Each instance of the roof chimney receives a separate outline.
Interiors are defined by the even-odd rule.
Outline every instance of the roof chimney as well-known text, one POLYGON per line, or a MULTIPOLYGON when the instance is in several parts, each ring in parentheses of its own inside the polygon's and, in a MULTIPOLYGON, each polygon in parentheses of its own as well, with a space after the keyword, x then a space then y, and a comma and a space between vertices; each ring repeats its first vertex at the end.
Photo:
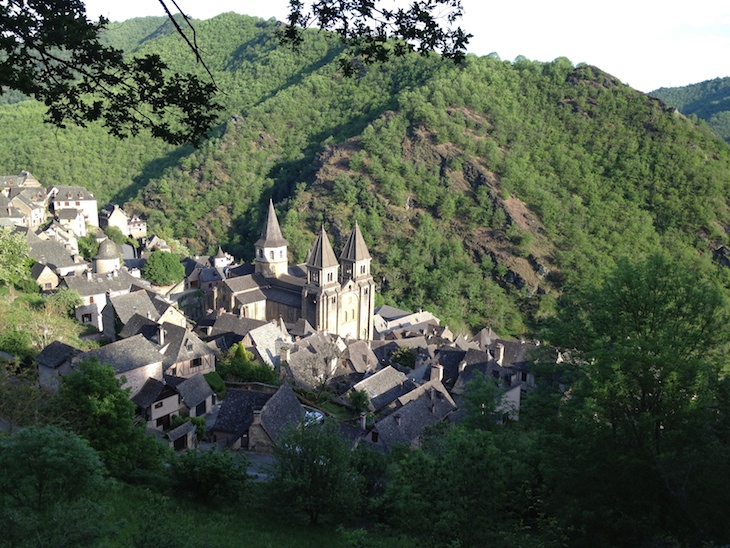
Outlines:
POLYGON ((437 381, 441 382, 443 379, 443 366, 439 363, 431 365, 430 378, 431 381, 437 381))
POLYGON ((165 331, 163 325, 159 325, 158 334, 159 332, 159 344, 160 346, 164 346, 165 342, 165 331))
POLYGON ((498 342, 495 346, 495 359, 498 365, 501 367, 503 366, 504 357, 504 353, 505 349, 503 344, 498 342))

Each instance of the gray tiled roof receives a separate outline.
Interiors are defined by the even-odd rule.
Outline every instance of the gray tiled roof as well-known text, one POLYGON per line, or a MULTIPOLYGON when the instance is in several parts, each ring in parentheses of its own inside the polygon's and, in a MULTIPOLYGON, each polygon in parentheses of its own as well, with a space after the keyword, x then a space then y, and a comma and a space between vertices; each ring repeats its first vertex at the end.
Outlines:
POLYGON ((266 218, 259 240, 255 241, 255 246, 260 247, 279 247, 288 245, 281 232, 277 216, 273 205, 273 201, 270 199, 266 218))
POLYGON ((301 291, 293 291, 275 287, 270 287, 262 290, 262 293, 265 299, 274 302, 286 305, 293 308, 301 308, 301 291))
POLYGON ((261 418, 262 426, 274 443, 277 443, 288 427, 298 425, 304 418, 305 412, 291 387, 287 384, 283 384, 271 398, 266 402, 261 411, 261 418))
POLYGON ((54 270, 60 268, 83 264, 75 261, 72 254, 60 243, 53 241, 46 241, 40 239, 30 244, 29 256, 41 263, 45 264, 54 270))
POLYGON ((160 396, 165 388, 165 384, 159 380, 151 378, 149 378, 145 383, 137 394, 130 399, 139 407, 143 409, 146 409, 152 405, 160 396))
POLYGON ((233 434, 239 436, 246 432, 251 425, 253 421, 254 410, 260 410, 272 396, 272 393, 258 391, 234 389, 230 389, 226 391, 226 396, 223 401, 214 425, 213 430, 233 434))
POLYGON ((415 399, 406 404, 378 422, 374 428, 378 433, 382 444, 388 449, 399 444, 411 444, 421 436, 426 427, 433 425, 447 417, 456 408, 452 400, 436 389, 425 392, 415 399))
POLYGON ((134 287, 144 287, 144 282, 137 279, 124 270, 118 270, 116 276, 104 274, 92 274, 90 280, 86 275, 68 276, 64 277, 63 282, 69 289, 78 291, 81 296, 95 295, 107 292, 118 292, 129 291, 134 287))
POLYGON ((169 431, 167 434, 168 439, 173 442, 187 435, 191 432, 195 431, 196 427, 192 421, 187 421, 179 426, 169 431))
POLYGON ((369 259, 371 258, 358 224, 356 220, 355 225, 341 253, 341 260, 358 261, 369 259))
POLYGON ((323 225, 318 236, 318 237, 308 255, 306 263, 308 267, 323 268, 328 268, 340 265, 335 255, 328 237, 324 229, 323 225))
POLYGON ((161 326, 151 326, 143 329, 143 333, 154 343, 159 346, 160 341, 159 336, 160 328, 164 330, 164 345, 162 345, 164 351, 163 360, 163 371, 165 371, 174 365, 178 363, 206 356, 215 355, 215 352, 209 347, 194 333, 184 328, 168 322, 164 322, 161 326))
POLYGON ((117 315, 122 323, 126 325, 135 314, 139 314, 152 320, 158 320, 160 317, 160 313, 153 299, 155 295, 150 292, 143 290, 130 292, 126 294, 114 296, 109 299, 117 315))
POLYGON ((57 186, 58 191, 54 199, 57 201, 72 200, 76 201, 79 200, 95 200, 93 194, 83 187, 77 186, 57 186))
POLYGON ((143 335, 136 335, 136 336, 121 340, 82 354, 78 356, 78 361, 82 361, 89 358, 97 357, 102 365, 107 364, 113 366, 117 375, 137 368, 146 366, 150 364, 161 362, 163 357, 158 351, 157 347, 146 339, 143 335))
POLYGON ((267 280, 258 274, 250 274, 248 275, 240 276, 226 279, 223 283, 228 287, 231 293, 235 294, 251 290, 255 290, 267 286, 267 280))
POLYGON ((190 410, 214 394, 212 389, 202 374, 197 374, 188 379, 182 380, 175 388, 180 395, 183 402, 190 410))
POLYGON ((339 351, 329 335, 322 333, 316 333, 291 344, 292 351, 284 371, 285 375, 297 386, 309 390, 317 389, 324 382, 330 381, 332 362, 339 357, 339 351))
POLYGON ((139 314, 135 313, 123 327, 119 334, 119 338, 127 338, 143 332, 148 327, 157 325, 156 321, 148 318, 139 314))
POLYGON ((377 412, 391 403, 404 394, 412 390, 415 386, 406 376, 406 375, 390 366, 389 366, 367 377, 355 385, 352 390, 364 391, 369 395, 371 411, 377 412))
POLYGON ((81 350, 59 341, 53 341, 40 352, 35 358, 37 364, 53 369, 58 367, 68 360, 81 353, 81 350))
POLYGON ((387 321, 391 321, 400 318, 401 318, 409 315, 413 313, 393 307, 391 306, 385 305, 380 307, 375 310, 375 314, 379 315, 387 321))
POLYGON ((256 347, 264 362, 268 365, 272 367, 278 366, 279 362, 278 347, 277 342, 284 341, 284 334, 274 323, 270 322, 251 330, 249 334, 252 342, 256 347))
POLYGON ((378 359, 366 341, 359 340, 350 343, 344 355, 345 358, 349 360, 356 372, 360 373, 364 373, 369 370, 375 370, 378 366, 378 359))
POLYGON ((242 318, 230 313, 223 313, 216 319, 211 331, 211 336, 217 336, 228 333, 233 333, 242 337, 248 334, 251 330, 266 324, 264 320, 258 320, 250 318, 242 318))

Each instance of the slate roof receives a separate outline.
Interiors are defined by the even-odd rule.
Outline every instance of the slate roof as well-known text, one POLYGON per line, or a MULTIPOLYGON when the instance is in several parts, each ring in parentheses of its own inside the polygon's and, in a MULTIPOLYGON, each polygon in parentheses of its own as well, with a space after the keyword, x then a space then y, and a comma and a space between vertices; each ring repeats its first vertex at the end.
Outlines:
POLYGON ((416 442, 426 428, 442 420, 455 410, 456 406, 450 398, 446 398, 443 393, 435 389, 431 389, 424 392, 416 399, 409 402, 386 417, 382 419, 375 425, 374 429, 379 434, 380 442, 385 448, 389 449, 399 444, 406 444, 411 445, 416 442))
POLYGON ((183 327, 165 321, 161 326, 151 326, 144 328, 142 332, 150 341, 159 346, 164 350, 163 359, 163 372, 176 364, 196 358, 212 355, 216 353, 202 341, 197 335, 183 327), (164 344, 160 346, 160 341, 159 337, 160 327, 164 330, 164 344))
POLYGON ((448 347, 442 348, 438 352, 435 359, 443 366, 443 383, 447 386, 453 386, 458 377, 459 371, 459 365, 466 354, 466 351, 456 348, 448 347))
POLYGON ((115 342, 79 355, 79 362, 86 359, 96 357, 102 365, 108 364, 114 367, 116 373, 119 374, 141 367, 151 364, 161 362, 163 357, 158 351, 157 347, 140 334, 132 337, 115 342))
POLYGON ((187 421, 179 426, 171 430, 167 434, 167 438, 172 442, 176 441, 176 440, 186 436, 191 432, 195 431, 196 427, 192 421, 187 421))
POLYGON ((255 247, 279 247, 288 245, 287 240, 283 238, 272 200, 270 200, 267 215, 262 230, 260 238, 255 243, 255 247))
POLYGON ((283 384, 277 391, 265 404, 261 410, 261 422, 264 429, 274 443, 277 443, 290 425, 298 425, 304 418, 305 412, 301 405, 292 388, 287 384, 283 384))
POLYGON ((124 326, 128 323, 134 315, 140 315, 148 318, 152 320, 158 320, 161 316, 160 311, 155 303, 154 294, 145 290, 140 290, 124 294, 111 297, 109 300, 113 307, 116 314, 124 326))
POLYGON ((145 383, 137 394, 130 399, 139 407, 146 410, 149 407, 160 398, 166 386, 162 381, 150 377, 145 383))
POLYGON ((252 342, 256 347, 264 362, 271 367, 275 367, 279 365, 279 350, 278 346, 286 339, 281 330, 274 323, 269 322, 264 325, 252 329, 249 333, 252 342))
POLYGON ((502 363, 503 367, 513 367, 529 369, 535 358, 532 355, 539 346, 534 343, 528 343, 520 341, 509 341, 500 339, 496 339, 489 345, 489 349, 496 358, 496 350, 498 343, 504 346, 504 355, 502 363))
POLYGON ((339 264, 327 235, 324 229, 324 226, 322 226, 319 234, 307 258, 306 263, 307 266, 321 269, 331 267, 338 266, 339 264))
POLYGON ((389 366, 365 378, 361 381, 353 386, 353 390, 364 391, 368 394, 370 401, 370 411, 377 412, 397 399, 404 394, 415 388, 415 384, 408 380, 406 375, 390 366, 389 366))
POLYGON ((93 258, 98 259, 115 259, 119 258, 120 254, 119 250, 116 244, 111 240, 107 238, 100 243, 99 249, 97 255, 93 258))
POLYGON ((213 430, 233 434, 238 437, 248 430, 253 421, 254 410, 260 410, 273 395, 266 392, 248 390, 230 389, 226 391, 226 396, 223 401, 214 425, 213 430))
POLYGON ((262 293, 265 299, 274 302, 286 305, 293 308, 301 309, 301 294, 298 290, 293 292, 294 291, 278 288, 273 286, 268 288, 263 288, 262 293))
POLYGON ((58 191, 53 199, 56 201, 64 201, 71 200, 75 201, 84 200, 95 200, 94 195, 85 188, 77 186, 57 186, 58 191))
POLYGON ((225 279, 224 283, 230 290, 234 294, 252 290, 257 290, 267 285, 267 282, 265 278, 259 274, 256 273, 252 274, 225 279))
POLYGON ((61 211, 57 212, 56 216, 60 221, 67 220, 74 220, 83 213, 78 209, 72 208, 68 208, 66 209, 62 209, 61 211))
POLYGON ((234 299, 236 303, 240 305, 244 305, 251 304, 257 302, 265 301, 266 297, 264 293, 259 289, 257 288, 252 290, 248 290, 244 292, 236 294, 234 299))
POLYGON ((350 363, 355 371, 359 373, 365 373, 370 370, 375 370, 378 366, 378 359, 366 341, 358 340, 349 344, 344 356, 350 363))
POLYGON ((123 327, 119 334, 119 338, 127 338, 143 332, 151 326, 156 326, 157 322, 142 315, 137 313, 135 313, 123 327))
POLYGON ((129 291, 135 287, 144 287, 144 283, 132 276, 124 270, 118 270, 116 276, 103 274, 92 274, 91 280, 85 275, 69 276, 63 277, 63 283, 70 289, 78 291, 81 296, 95 295, 108 292, 118 292, 129 291))
POLYGON ((45 367, 53 369, 57 368, 68 360, 81 353, 81 350, 59 341, 53 341, 40 352, 35 358, 36 363, 45 367))
POLYGON ((479 348, 486 351, 492 343, 496 341, 497 337, 490 327, 486 327, 481 330, 472 338, 470 342, 477 344, 479 348))
POLYGON ((202 374, 197 374, 187 379, 184 379, 175 386, 176 391, 180 394, 182 401, 188 408, 192 409, 201 403, 205 401, 208 397, 212 396, 214 392, 202 374))
POLYGON ((387 321, 395 320, 412 314, 413 313, 390 306, 385 305, 378 308, 374 311, 376 315, 380 315, 384 319, 387 321))
POLYGON ((316 332, 307 320, 303 318, 299 318, 295 324, 288 326, 288 330, 289 334, 293 336, 298 338, 305 337, 316 332))
POLYGON ((47 265, 54 270, 61 268, 72 266, 77 266, 85 263, 75 261, 73 255, 61 244, 56 241, 38 240, 30 244, 29 256, 35 259, 39 262, 47 265))
POLYGON ((333 374, 331 367, 334 361, 335 365, 340 353, 331 337, 325 333, 318 332, 291 344, 291 352, 286 365, 282 365, 284 374, 297 386, 309 390, 314 390, 332 378, 333 374))
POLYGON ((222 313, 215 321, 211 330, 211 336, 216 337, 228 333, 236 334, 242 338, 246 336, 251 330, 266 324, 266 321, 239 317, 233 314, 227 313, 222 313))
POLYGON ((355 225, 341 253, 341 259, 351 261, 359 261, 369 259, 371 258, 358 224, 356 220, 355 225))

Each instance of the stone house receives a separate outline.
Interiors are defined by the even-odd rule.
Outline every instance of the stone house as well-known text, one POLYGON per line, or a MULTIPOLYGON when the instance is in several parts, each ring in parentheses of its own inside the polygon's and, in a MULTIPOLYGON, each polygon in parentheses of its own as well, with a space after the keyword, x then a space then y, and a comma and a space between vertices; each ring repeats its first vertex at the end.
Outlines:
POLYGON ((98 204, 92 193, 87 190, 83 187, 73 186, 58 186, 51 188, 48 194, 51 207, 53 209, 54 215, 58 216, 61 211, 68 209, 75 209, 80 211, 86 223, 99 228, 98 204))
POLYGON ((130 388, 130 397, 134 397, 142 388, 149 379, 154 379, 163 382, 163 357, 157 346, 151 343, 142 334, 115 342, 91 351, 76 355, 72 361, 74 365, 91 358, 97 358, 102 365, 109 365, 114 368, 116 377, 122 382, 122 388, 130 388))
POLYGON ((56 391, 60 383, 60 377, 66 375, 72 371, 73 359, 82 351, 74 347, 59 341, 54 341, 47 346, 36 356, 34 360, 38 367, 39 381, 40 386, 48 390, 56 391))
POLYGON ((152 429, 161 431, 170 429, 172 418, 179 415, 180 411, 180 397, 178 392, 164 382, 154 378, 148 378, 142 387, 131 399, 137 406, 137 415, 142 418, 146 424, 148 429, 152 429))

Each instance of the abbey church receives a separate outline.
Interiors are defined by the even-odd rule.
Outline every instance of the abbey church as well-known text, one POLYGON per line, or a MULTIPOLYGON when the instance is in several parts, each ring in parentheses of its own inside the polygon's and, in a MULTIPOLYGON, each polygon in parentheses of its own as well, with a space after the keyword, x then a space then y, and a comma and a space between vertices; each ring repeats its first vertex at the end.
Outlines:
POLYGON ((288 265, 287 243, 282 234, 274 207, 270 200, 267 216, 259 239, 255 244, 255 265, 253 273, 224 280, 215 295, 216 306, 243 317, 264 320, 281 319, 290 324, 304 318, 315 330, 331 332, 344 338, 368 340, 373 338, 373 324, 375 283, 370 273, 371 259, 357 222, 338 258, 323 227, 303 265, 288 265))

